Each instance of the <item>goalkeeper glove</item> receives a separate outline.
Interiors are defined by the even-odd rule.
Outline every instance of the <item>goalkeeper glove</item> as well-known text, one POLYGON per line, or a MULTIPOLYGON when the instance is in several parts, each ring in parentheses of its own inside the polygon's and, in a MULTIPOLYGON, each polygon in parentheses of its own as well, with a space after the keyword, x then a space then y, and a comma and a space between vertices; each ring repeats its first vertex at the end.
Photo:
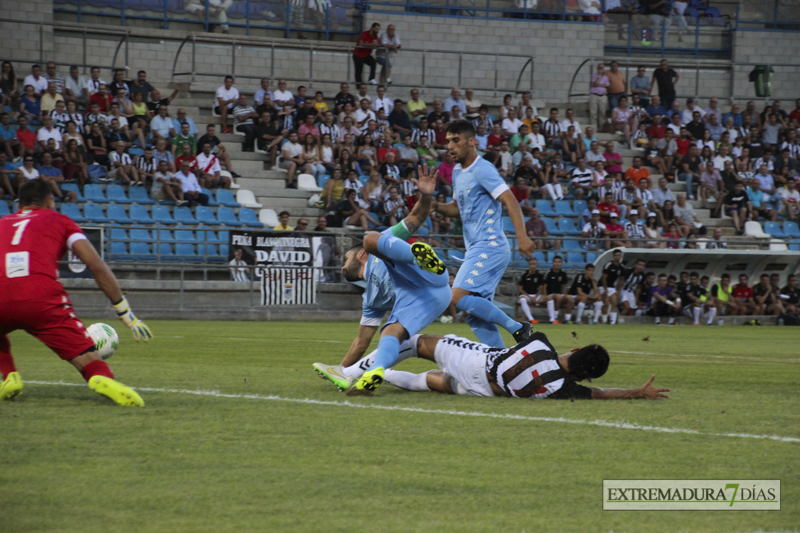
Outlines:
POLYGON ((144 322, 140 320, 134 315, 126 298, 123 296, 121 300, 112 305, 117 313, 119 319, 131 330, 136 341, 143 340, 147 342, 153 337, 150 329, 144 322))

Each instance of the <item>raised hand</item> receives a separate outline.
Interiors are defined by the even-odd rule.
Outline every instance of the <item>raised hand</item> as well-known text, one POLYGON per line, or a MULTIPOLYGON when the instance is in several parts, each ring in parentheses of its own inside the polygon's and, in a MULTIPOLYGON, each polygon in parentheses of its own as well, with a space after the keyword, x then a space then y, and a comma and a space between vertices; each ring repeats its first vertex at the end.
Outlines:
POLYGON ((435 190, 438 176, 438 169, 434 168, 432 174, 430 171, 426 163, 424 163, 421 168, 418 168, 418 179, 412 178, 412 181, 417 187, 423 195, 432 195, 435 190))

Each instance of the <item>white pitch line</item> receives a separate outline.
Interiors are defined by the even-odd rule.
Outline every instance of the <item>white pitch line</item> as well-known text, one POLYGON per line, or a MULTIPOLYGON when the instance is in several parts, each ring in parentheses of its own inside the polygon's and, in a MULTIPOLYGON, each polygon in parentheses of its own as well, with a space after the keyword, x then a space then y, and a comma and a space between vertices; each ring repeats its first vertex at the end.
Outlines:
MULTIPOLYGON (((272 395, 268 396, 253 394, 232 394, 216 391, 158 388, 137 387, 136 391, 156 392, 225 398, 262 400, 306 404, 365 409, 369 409, 455 416, 473 417, 541 422, 551 422, 568 424, 597 426, 601 427, 704 436, 728 437, 773 440, 783 442, 800 443, 800 438, 771 435, 764 435, 740 433, 726 433, 704 432, 690 429, 649 426, 623 422, 611 422, 599 420, 586 420, 570 419, 559 417, 539 417, 519 415, 450 410, 427 409, 399 406, 372 404, 360 404, 347 401, 340 402, 302 398, 290 398, 272 395)), ((84 384, 60 382, 36 381, 27 381, 27 383, 45 385, 82 387, 84 384)))
MULTIPOLYGON (((292 339, 264 338, 250 338, 228 337, 214 337, 204 336, 203 340, 211 339, 215 339, 239 341, 265 341, 288 342, 318 343, 320 343, 352 344, 350 341, 322 340, 292 339)), ((185 338, 182 336, 177 336, 163 335, 160 337, 169 338, 185 338)))
POLYGON ((612 353, 636 354, 643 355, 666 356, 697 358, 731 359, 742 360, 748 360, 764 362, 777 362, 781 363, 786 362, 791 363, 800 362, 800 359, 768 359, 755 357, 735 356, 712 355, 698 354, 687 354, 665 353, 630 351, 612 350, 612 353))

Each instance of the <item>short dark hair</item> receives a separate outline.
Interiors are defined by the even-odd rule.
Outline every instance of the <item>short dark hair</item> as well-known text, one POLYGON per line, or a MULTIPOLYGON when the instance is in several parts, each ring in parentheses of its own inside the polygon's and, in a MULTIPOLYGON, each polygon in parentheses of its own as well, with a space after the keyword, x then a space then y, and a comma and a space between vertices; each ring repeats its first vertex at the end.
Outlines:
POLYGON ((33 205, 39 206, 43 206, 48 198, 53 195, 49 184, 43 180, 39 179, 33 179, 25 182, 21 187, 19 191, 19 206, 21 207, 33 205))
POLYGON ((585 267, 585 269, 590 269, 588 268, 594 269, 595 267, 595 265, 591 263, 588 263, 585 267))
POLYGON ((462 119, 458 119, 448 123, 446 129, 446 133, 463 135, 469 138, 475 137, 475 133, 476 134, 474 125, 470 121, 462 119))
POLYGON ((234 79, 232 75, 226 75, 224 79, 227 80, 229 79, 233 81, 234 79))
POLYGON ((557 255, 553 257, 553 263, 556 259, 557 260, 563 261, 563 258, 561 256, 557 255))
POLYGON ((568 359, 568 366, 570 375, 577 381, 581 381, 588 378, 592 379, 596 379, 604 375, 608 368, 610 360, 607 350, 601 346, 596 344, 592 344, 584 347, 571 354, 568 359))
POLYGON ((551 112, 555 111, 558 112, 558 108, 556 107, 551 107, 550 109, 550 113, 551 112))
POLYGON ((728 273, 724 273, 721 275, 721 279, 730 279, 730 275, 728 273))
POLYGON ((636 260, 636 263, 645 263, 646 265, 646 260, 643 258, 641 257, 636 260))
POLYGON ((144 74, 146 74, 146 71, 144 70, 139 70, 137 73, 137 75, 144 74))
POLYGON ((283 211, 279 213, 279 217, 281 217, 285 215, 288 216, 290 216, 290 214, 289 212, 284 210, 285 211, 283 211))
POLYGON ((354 253, 358 253, 360 250, 364 248, 363 243, 356 243, 347 250, 346 253, 351 252, 349 251, 354 251, 354 253))
POLYGON ((661 273, 658 275, 658 279, 665 278, 667 278, 667 275, 665 273, 661 273))

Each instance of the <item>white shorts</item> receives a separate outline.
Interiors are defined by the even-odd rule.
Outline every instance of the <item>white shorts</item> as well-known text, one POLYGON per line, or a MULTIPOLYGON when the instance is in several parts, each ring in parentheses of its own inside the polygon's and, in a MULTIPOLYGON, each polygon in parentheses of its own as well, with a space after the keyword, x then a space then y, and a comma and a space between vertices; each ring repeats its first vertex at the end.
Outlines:
POLYGON ((487 354, 498 349, 453 335, 448 335, 436 344, 434 355, 436 362, 440 369, 452 377, 451 386, 456 394, 463 395, 486 396, 494 396, 488 378, 486 370, 487 354))
POLYGON ((601 286, 599 289, 601 295, 606 295, 610 297, 611 296, 617 293, 615 288, 609 288, 607 289, 601 286))
POLYGON ((540 295, 538 294, 531 296, 529 294, 527 298, 525 295, 520 295, 520 300, 524 299, 529 298, 529 302, 531 302, 535 305, 545 304, 546 300, 546 296, 540 295))
POLYGON ((635 293, 627 290, 621 290, 620 303, 628 302, 631 309, 638 309, 635 293))

